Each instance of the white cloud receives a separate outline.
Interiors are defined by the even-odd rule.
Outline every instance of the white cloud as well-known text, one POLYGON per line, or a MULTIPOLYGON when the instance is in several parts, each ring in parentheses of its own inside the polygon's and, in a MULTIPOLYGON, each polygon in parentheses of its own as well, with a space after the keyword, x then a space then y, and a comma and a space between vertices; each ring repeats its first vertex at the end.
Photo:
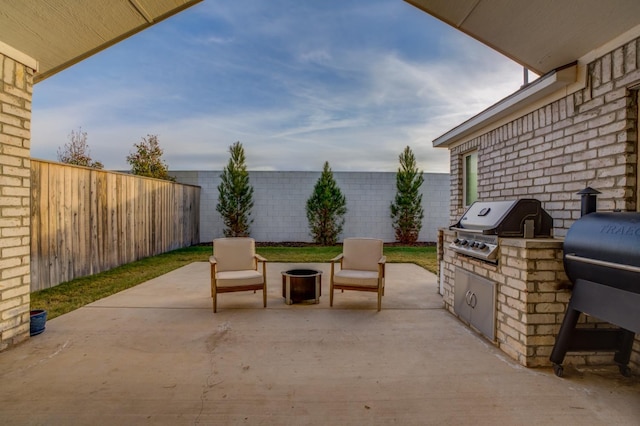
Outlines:
POLYGON ((207 44, 225 44, 232 43, 235 39, 231 37, 225 37, 209 36, 201 40, 202 43, 207 44))
POLYGON ((448 150, 432 148, 432 140, 516 90, 522 79, 521 67, 451 28, 428 42, 414 37, 434 22, 426 14, 386 0, 381 0, 365 14, 349 16, 362 6, 358 3, 345 3, 344 16, 327 16, 341 9, 335 5, 308 19, 289 11, 280 1, 269 7, 260 2, 243 2, 234 6, 220 2, 199 6, 159 25, 147 38, 140 35, 54 77, 35 86, 31 153, 35 158, 56 159, 56 150, 67 142, 69 132, 81 126, 87 133, 92 157, 112 169, 128 169, 125 158, 137 142, 149 133, 157 134, 171 170, 221 169, 228 163, 228 147, 239 139, 245 148, 250 170, 320 170, 327 160, 334 171, 351 170, 396 171, 400 152, 409 144, 416 155, 419 167, 426 171, 445 172, 449 169, 448 150), (408 21, 406 28, 381 28, 375 33, 366 33, 384 17, 408 21), (401 40, 403 30, 410 34, 401 40))

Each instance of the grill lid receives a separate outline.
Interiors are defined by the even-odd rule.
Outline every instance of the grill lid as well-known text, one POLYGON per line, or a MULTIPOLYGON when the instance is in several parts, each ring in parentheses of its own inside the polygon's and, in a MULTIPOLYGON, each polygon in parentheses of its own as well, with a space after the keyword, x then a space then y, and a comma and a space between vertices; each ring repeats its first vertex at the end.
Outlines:
POLYGON ((552 218, 547 212, 543 210, 540 201, 535 199, 518 199, 502 201, 477 201, 473 203, 451 229, 468 231, 481 233, 487 235, 495 235, 507 237, 523 237, 530 238, 551 236, 552 228, 552 218))
POLYGON ((470 230, 481 230, 494 229, 499 225, 514 206, 517 200, 509 201, 482 202, 477 201, 472 204, 464 214, 457 224, 458 227, 470 230))

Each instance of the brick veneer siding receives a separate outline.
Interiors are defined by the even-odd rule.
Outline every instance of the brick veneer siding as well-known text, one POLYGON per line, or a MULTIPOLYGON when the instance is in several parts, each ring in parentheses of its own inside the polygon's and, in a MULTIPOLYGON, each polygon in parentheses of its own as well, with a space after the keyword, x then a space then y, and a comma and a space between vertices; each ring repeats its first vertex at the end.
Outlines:
POLYGON ((463 213, 462 196, 462 154, 478 149, 478 195, 481 200, 492 200, 530 197, 539 199, 554 219, 555 236, 562 237, 580 214, 580 199, 575 193, 588 185, 602 192, 598 199, 599 210, 636 210, 637 143, 636 134, 637 109, 635 87, 640 84, 638 40, 634 40, 588 65, 587 87, 525 115, 498 128, 453 148, 451 152, 451 221, 463 213))
POLYGON ((33 70, 0 53, 0 292, 0 352, 28 338, 30 329, 30 187, 30 126, 33 70))
MULTIPOLYGON (((254 205, 252 216, 251 236, 258 241, 280 242, 284 241, 311 242, 306 214, 306 200, 311 196, 313 188, 320 176, 321 172, 283 171, 250 171, 249 178, 254 190, 254 205)), ((342 237, 355 236, 378 237, 389 243, 395 240, 389 207, 396 194, 396 173, 380 172, 334 172, 334 178, 347 200, 347 211, 342 237)), ((200 241, 206 242, 223 235, 224 224, 216 208, 221 171, 172 171, 178 182, 201 186, 200 241)), ((419 240, 425 242, 436 242, 438 228, 449 225, 449 174, 425 173, 421 191, 425 214, 419 240)))
MULTIPOLYGON (((454 231, 441 230, 444 246, 441 273, 444 307, 454 315, 455 273, 456 268, 461 268, 496 283, 496 332, 494 345, 525 367, 551 367, 550 356, 571 295, 569 281, 564 271, 562 260, 562 239, 528 239, 506 238, 500 239, 499 263, 495 265, 465 256, 458 255, 447 247, 455 237, 454 231)), ((579 366, 613 364, 613 355, 609 352, 568 352, 563 363, 579 366)), ((612 326, 581 314, 579 327, 586 328, 612 326)), ((637 369, 638 339, 635 343, 635 357, 630 364, 637 369)))
MULTIPOLYGON (((521 364, 528 367, 550 366, 549 357, 570 296, 567 286, 568 282, 562 263, 562 242, 558 239, 534 239, 504 238, 500 241, 499 261, 496 265, 460 255, 449 249, 444 250, 442 275, 443 285, 443 297, 445 308, 454 314, 454 281, 455 269, 459 267, 496 283, 496 344, 499 348, 521 364)), ((566 362, 582 364, 594 362, 597 355, 590 353, 566 357, 566 362)), ((454 231, 443 231, 443 241, 446 247, 455 237, 454 231)))
MULTIPOLYGON (((478 151, 478 199, 483 200, 502 200, 528 197, 541 200, 544 208, 554 219, 554 236, 563 238, 572 224, 580 215, 580 199, 576 192, 588 186, 601 191, 598 201, 598 210, 637 211, 637 89, 640 85, 640 38, 625 44, 588 64, 585 87, 486 133, 451 148, 451 190, 450 221, 455 222, 464 211, 462 196, 462 163, 464 154, 474 150, 478 151)), ((487 273, 507 291, 498 299, 498 346, 525 365, 545 365, 571 292, 559 290, 529 292, 539 285, 546 289, 562 287, 563 278, 556 276, 554 283, 551 277, 561 273, 561 244, 544 263, 527 257, 509 258, 511 252, 523 257, 530 253, 517 253, 521 248, 505 249, 504 260, 518 263, 522 269, 518 274, 542 274, 550 279, 543 284, 539 279, 519 283, 521 288, 510 289, 502 280, 510 278, 510 282, 518 283, 507 268, 502 279, 497 272, 487 273), (512 318, 507 311, 524 318, 515 329, 509 328, 506 320, 512 318)), ((575 355, 570 353, 565 362, 580 364, 613 361, 609 354, 585 354, 575 355)), ((636 337, 631 364, 636 369, 640 368, 640 338, 636 337)), ((445 270, 460 260, 450 258, 455 255, 442 248, 445 270)), ((478 262, 465 260, 465 264, 479 270, 487 269, 478 262)), ((606 326, 589 319, 593 326, 606 326)))

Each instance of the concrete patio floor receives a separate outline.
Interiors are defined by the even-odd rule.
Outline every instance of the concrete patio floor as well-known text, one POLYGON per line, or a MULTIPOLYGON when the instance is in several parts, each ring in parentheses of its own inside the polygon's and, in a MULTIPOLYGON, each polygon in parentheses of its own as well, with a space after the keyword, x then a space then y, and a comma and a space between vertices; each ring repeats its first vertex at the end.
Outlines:
POLYGON ((194 425, 389 425, 640 425, 640 377, 621 377, 616 367, 581 369, 565 367, 565 378, 557 378, 550 369, 528 369, 518 365, 443 309, 434 275, 413 264, 388 264, 383 310, 377 313, 374 293, 354 292, 336 293, 333 308, 329 308, 328 264, 306 264, 302 266, 324 270, 321 303, 285 305, 281 292, 281 271, 293 268, 291 264, 268 263, 268 309, 262 309, 262 295, 249 292, 219 295, 218 314, 212 314, 207 263, 195 263, 47 322, 46 332, 0 355, 0 425, 141 424, 194 425))

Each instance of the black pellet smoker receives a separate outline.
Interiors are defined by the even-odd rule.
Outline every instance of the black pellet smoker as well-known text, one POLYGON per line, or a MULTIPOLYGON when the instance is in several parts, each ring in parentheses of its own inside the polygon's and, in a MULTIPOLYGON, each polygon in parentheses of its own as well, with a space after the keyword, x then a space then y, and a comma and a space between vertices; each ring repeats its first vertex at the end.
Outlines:
POLYGON ((596 197, 599 192, 589 187, 578 193, 582 195, 582 217, 573 224, 568 231, 563 246, 563 256, 565 271, 573 285, 572 294, 566 313, 550 357, 556 376, 563 377, 562 363, 567 351, 614 351, 614 361, 624 376, 630 376, 629 364, 635 333, 640 333, 640 212, 596 212, 596 197), (602 328, 584 328, 576 327, 581 314, 586 314, 618 327, 602 328))

